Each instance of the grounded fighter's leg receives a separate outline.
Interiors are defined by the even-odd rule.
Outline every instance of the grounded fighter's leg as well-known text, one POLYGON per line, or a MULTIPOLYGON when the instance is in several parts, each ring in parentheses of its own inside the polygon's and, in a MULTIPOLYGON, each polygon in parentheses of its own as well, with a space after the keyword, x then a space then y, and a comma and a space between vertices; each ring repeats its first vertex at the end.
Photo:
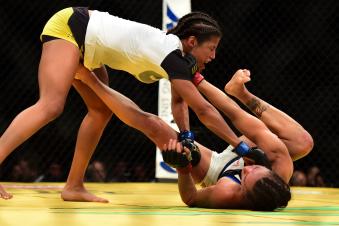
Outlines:
POLYGON ((301 158, 308 154, 313 148, 313 140, 311 136, 301 125, 288 115, 280 110, 271 105, 253 94, 246 88, 245 83, 250 81, 250 72, 247 70, 238 70, 233 76, 230 81, 226 84, 225 89, 226 93, 235 97, 239 100, 251 110, 259 119, 265 123, 267 127, 281 139, 286 145, 293 160, 296 160, 301 158))

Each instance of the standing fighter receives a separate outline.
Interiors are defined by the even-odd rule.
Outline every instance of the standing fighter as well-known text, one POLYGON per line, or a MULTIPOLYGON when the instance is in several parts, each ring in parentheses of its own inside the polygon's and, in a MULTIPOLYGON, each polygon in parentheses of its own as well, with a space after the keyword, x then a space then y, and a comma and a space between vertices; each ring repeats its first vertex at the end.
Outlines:
MULTIPOLYGON (((186 15, 179 20, 177 26, 166 33, 150 26, 123 19, 103 12, 89 10, 83 7, 74 7, 59 11, 48 21, 43 30, 41 37, 43 44, 42 53, 39 68, 39 100, 32 106, 18 114, 0 138, 0 164, 16 148, 45 125, 59 116, 62 112, 69 89, 73 85, 86 104, 88 112, 82 122, 78 134, 73 161, 65 187, 61 195, 64 200, 75 201, 88 201, 107 202, 107 200, 96 196, 88 192, 83 185, 83 179, 87 165, 112 114, 111 110, 105 104, 87 85, 74 79, 75 74, 85 68, 97 75, 100 80, 108 85, 108 75, 104 65, 128 72, 143 83, 151 83, 163 78, 170 79, 172 90, 172 111, 176 122, 180 130, 181 139, 194 140, 194 135, 190 131, 188 116, 188 105, 197 115, 200 121, 214 133, 235 147, 240 143, 239 139, 229 127, 217 110, 202 96, 191 82, 191 77, 198 69, 203 70, 206 64, 215 58, 216 50, 222 35, 218 23, 206 13, 194 12, 186 15)), ((125 123, 144 132, 149 137, 161 148, 170 138, 175 139, 178 135, 172 130, 162 130, 163 123, 150 114, 139 111, 134 118, 128 118, 121 116, 125 123)), ((7 199, 11 197, 0 185, 0 197, 7 199)), ((121 112, 129 109, 117 109, 121 112)))

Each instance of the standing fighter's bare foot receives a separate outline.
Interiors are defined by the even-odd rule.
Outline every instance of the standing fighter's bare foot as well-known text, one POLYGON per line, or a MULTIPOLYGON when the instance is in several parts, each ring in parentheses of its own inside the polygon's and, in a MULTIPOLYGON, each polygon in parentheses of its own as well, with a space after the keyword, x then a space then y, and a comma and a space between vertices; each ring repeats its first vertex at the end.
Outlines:
POLYGON ((61 198, 65 201, 70 201, 89 202, 95 202, 108 203, 109 201, 107 199, 101 198, 90 193, 82 186, 75 188, 71 188, 66 186, 62 192, 61 194, 61 198))
POLYGON ((234 74, 229 82, 225 85, 224 89, 226 93, 235 97, 238 97, 248 90, 246 88, 245 86, 245 83, 250 81, 251 80, 250 75, 250 71, 246 69, 240 69, 234 74))
POLYGON ((9 193, 5 191, 5 190, 1 184, 0 186, 0 198, 4 199, 8 200, 6 199, 11 199, 13 197, 12 194, 9 193))

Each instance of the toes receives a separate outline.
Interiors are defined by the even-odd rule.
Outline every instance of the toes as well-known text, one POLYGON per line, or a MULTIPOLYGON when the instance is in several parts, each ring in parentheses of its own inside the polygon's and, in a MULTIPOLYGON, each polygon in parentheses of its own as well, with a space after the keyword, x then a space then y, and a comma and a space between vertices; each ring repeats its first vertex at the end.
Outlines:
POLYGON ((1 193, 0 196, 1 198, 7 200, 12 198, 13 196, 11 194, 7 193, 1 193))
POLYGON ((109 200, 101 198, 96 198, 98 199, 94 201, 96 202, 105 203, 109 203, 109 200))
POLYGON ((92 194, 85 191, 63 191, 61 195, 61 198, 65 201, 70 201, 89 202, 94 202, 106 203, 110 202, 106 199, 98 197, 92 194))

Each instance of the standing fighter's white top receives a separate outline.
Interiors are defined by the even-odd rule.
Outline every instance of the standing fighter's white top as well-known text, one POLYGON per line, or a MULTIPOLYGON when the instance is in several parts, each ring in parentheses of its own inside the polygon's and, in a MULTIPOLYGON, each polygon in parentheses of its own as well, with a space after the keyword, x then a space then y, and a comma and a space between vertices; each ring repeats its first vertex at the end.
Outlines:
POLYGON ((132 74, 139 80, 146 83, 155 82, 162 78, 169 78, 169 71, 162 64, 165 58, 171 53, 176 50, 182 51, 182 45, 180 39, 176 36, 171 34, 167 35, 164 31, 150 26, 113 16, 105 12, 93 11, 90 16, 85 39, 85 45, 84 66, 90 70, 106 65, 114 69, 126 71, 132 74))

